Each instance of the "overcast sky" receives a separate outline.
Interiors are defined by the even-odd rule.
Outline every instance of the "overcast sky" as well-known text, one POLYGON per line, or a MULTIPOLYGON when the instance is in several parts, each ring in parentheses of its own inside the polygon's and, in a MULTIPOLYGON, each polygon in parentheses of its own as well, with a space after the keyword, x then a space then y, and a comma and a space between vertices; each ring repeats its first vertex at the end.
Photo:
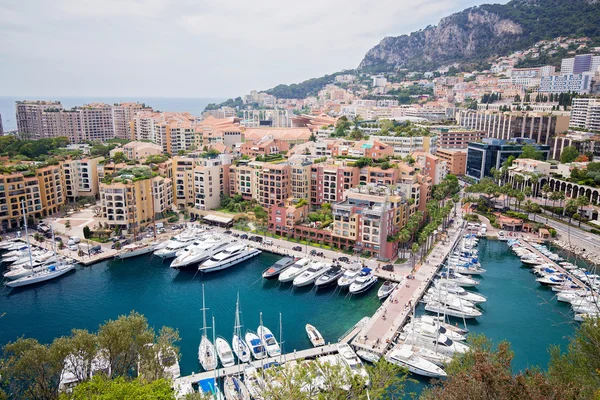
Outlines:
POLYGON ((75 0, 0 0, 0 95, 35 96, 103 96, 202 97, 224 97, 242 95, 253 89, 266 89, 280 83, 292 83, 357 66, 365 53, 385 36, 394 36, 423 28, 430 24, 436 24, 442 17, 471 6, 488 2, 480 0, 317 0, 286 1, 268 0, 75 0))

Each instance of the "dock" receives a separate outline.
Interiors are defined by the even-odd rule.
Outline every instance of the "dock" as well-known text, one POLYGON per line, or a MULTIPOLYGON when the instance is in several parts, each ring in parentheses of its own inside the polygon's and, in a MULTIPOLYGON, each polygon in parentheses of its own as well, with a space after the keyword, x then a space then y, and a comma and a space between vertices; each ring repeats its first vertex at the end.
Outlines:
POLYGON ((422 297, 429 286, 434 276, 441 267, 442 263, 462 238, 463 232, 462 221, 453 229, 449 229, 449 237, 444 241, 439 241, 429 255, 426 262, 419 267, 414 275, 414 279, 406 279, 397 287, 356 336, 351 343, 354 348, 366 350, 383 356, 393 344, 399 331, 407 322, 408 317, 413 312, 413 307, 422 297))
POLYGON ((212 378, 220 378, 232 375, 243 373, 244 369, 250 366, 260 369, 267 365, 282 364, 286 362, 306 359, 310 359, 330 354, 334 354, 338 352, 337 348, 337 344, 328 344, 328 345, 297 351, 273 357, 268 357, 261 360, 255 360, 247 363, 243 363, 230 367, 197 373, 182 377, 176 379, 173 386, 196 383, 202 380, 212 378))
POLYGON ((570 277, 573 282, 583 288, 587 287, 588 285, 561 266, 556 262, 551 260, 536 249, 527 241, 523 240, 519 242, 524 245, 527 249, 531 251, 539 257, 544 261, 544 263, 552 265, 557 271, 570 277))

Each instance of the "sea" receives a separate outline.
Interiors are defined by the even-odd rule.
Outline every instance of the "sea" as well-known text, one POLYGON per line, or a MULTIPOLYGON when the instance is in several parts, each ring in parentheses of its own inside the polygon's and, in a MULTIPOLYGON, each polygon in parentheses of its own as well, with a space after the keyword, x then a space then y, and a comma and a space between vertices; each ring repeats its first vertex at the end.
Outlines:
POLYGON ((15 114, 15 102, 25 100, 49 100, 60 101, 65 109, 69 109, 73 107, 95 102, 100 102, 111 104, 123 102, 140 102, 152 107, 156 110, 176 112, 182 112, 186 111, 195 116, 200 116, 207 104, 224 102, 227 98, 212 98, 202 97, 194 98, 190 97, 180 98, 156 97, 65 97, 55 96, 51 97, 43 96, 0 96, 0 114, 2 118, 3 127, 5 131, 16 130, 17 126, 15 114))
MULTIPOLYGON (((335 342, 362 317, 371 315, 380 304, 376 296, 377 286, 363 295, 352 297, 334 288, 316 291, 311 287, 293 289, 291 285, 261 279, 261 272, 280 258, 276 255, 264 251, 260 256, 226 270, 209 274, 173 270, 159 258, 148 255, 130 259, 105 261, 89 267, 81 267, 61 278, 38 286, 19 289, 0 288, 0 345, 20 337, 33 337, 47 343, 77 327, 94 331, 105 321, 135 311, 145 315, 150 325, 158 331, 164 325, 179 330, 182 375, 200 371, 197 355, 202 325, 202 287, 205 292, 208 323, 217 335, 229 340, 233 332, 236 299, 239 294, 244 329, 256 330, 262 314, 263 323, 283 342, 284 353, 311 347, 304 326, 309 323, 317 327, 328 342, 335 342)), ((510 341, 514 355, 513 368, 515 372, 533 367, 546 368, 549 360, 548 348, 553 344, 565 348, 576 326, 568 306, 553 299, 553 292, 537 283, 534 276, 508 248, 507 243, 483 239, 479 245, 480 263, 487 271, 476 290, 489 300, 482 306, 483 316, 474 321, 466 321, 469 332, 485 335, 496 343, 505 340, 510 341)), ((407 384, 407 393, 420 393, 429 383, 426 379, 417 379, 416 383, 407 384)), ((451 320, 462 325, 463 320, 451 320)), ((424 312, 421 305, 417 312, 424 312)))

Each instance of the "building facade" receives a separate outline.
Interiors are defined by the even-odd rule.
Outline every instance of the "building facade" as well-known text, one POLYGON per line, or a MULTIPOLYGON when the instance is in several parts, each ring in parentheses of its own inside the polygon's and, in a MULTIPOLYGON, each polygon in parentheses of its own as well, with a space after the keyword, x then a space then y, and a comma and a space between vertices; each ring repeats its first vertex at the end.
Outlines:
POLYGON ((98 163, 104 159, 102 156, 95 158, 86 158, 74 160, 66 160, 61 165, 65 180, 65 194, 67 202, 75 202, 82 197, 97 197, 99 193, 98 190, 98 163))
POLYGON ((594 97, 577 97, 572 100, 570 126, 573 127, 593 131, 600 132, 600 98, 594 97))
POLYGON ((460 176, 465 175, 466 171, 467 150, 438 149, 436 156, 443 160, 445 160, 447 164, 447 169, 448 173, 453 175, 460 176))

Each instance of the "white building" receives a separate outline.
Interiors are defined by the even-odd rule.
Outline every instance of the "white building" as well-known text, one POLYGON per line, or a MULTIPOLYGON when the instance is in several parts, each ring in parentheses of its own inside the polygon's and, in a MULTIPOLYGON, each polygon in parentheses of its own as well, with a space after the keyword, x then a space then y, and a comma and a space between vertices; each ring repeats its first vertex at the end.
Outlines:
POLYGON ((549 76, 541 77, 539 91, 541 93, 557 93, 574 92, 580 94, 585 94, 590 92, 592 77, 589 73, 580 73, 578 74, 566 74, 554 76, 549 76))
POLYGON ((596 131, 600 131, 600 98, 574 98, 572 101, 572 105, 570 121, 570 126, 578 128, 596 131))

